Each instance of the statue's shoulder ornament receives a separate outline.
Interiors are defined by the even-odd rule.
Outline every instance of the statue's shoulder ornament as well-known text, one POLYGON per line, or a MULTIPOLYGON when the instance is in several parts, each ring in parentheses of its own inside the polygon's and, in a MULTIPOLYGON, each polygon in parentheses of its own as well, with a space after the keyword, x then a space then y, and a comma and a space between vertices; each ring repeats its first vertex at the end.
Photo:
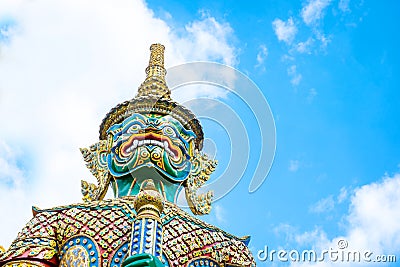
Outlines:
POLYGON ((240 238, 224 231, 215 226, 211 225, 196 218, 190 215, 178 207, 174 204, 167 202, 164 209, 165 216, 162 218, 164 227, 163 234, 164 251, 169 260, 175 265, 185 264, 194 262, 199 259, 217 263, 217 264, 227 266, 254 266, 255 262, 247 246, 250 239, 248 236, 240 238))

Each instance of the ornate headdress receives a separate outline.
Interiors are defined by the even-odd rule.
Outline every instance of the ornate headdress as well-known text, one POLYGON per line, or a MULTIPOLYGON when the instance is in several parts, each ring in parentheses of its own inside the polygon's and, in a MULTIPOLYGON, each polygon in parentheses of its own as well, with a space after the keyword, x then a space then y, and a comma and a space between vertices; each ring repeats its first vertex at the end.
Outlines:
POLYGON ((194 214, 204 214, 209 213, 211 206, 212 192, 197 195, 197 189, 203 185, 215 169, 217 161, 208 159, 207 155, 200 152, 202 148, 204 136, 200 123, 192 112, 188 109, 171 99, 171 92, 166 83, 165 79, 166 71, 164 67, 164 46, 160 44, 153 44, 150 48, 151 53, 148 67, 146 69, 146 80, 139 86, 137 95, 132 99, 119 104, 110 111, 103 120, 100 126, 100 141, 88 148, 81 149, 87 166, 98 181, 97 185, 92 184, 82 181, 82 191, 85 201, 99 200, 103 199, 112 180, 119 177, 123 178, 126 173, 131 173, 141 167, 150 167, 164 172, 166 179, 171 178, 167 172, 172 172, 176 177, 171 180, 173 184, 182 184, 185 188, 186 198, 194 214), (175 131, 175 136, 169 137, 166 127, 170 131, 175 131), (143 153, 147 155, 145 161, 141 159, 143 153), (170 164, 163 169, 162 164, 170 164), (194 143, 194 148, 189 144, 194 143), (134 126, 136 130, 132 130, 134 126))
POLYGON ((201 124, 190 110, 171 99, 171 92, 165 81, 166 71, 164 67, 164 53, 165 47, 160 44, 153 44, 150 48, 151 53, 148 67, 146 69, 146 80, 139 86, 137 96, 130 100, 119 104, 110 111, 103 120, 100 126, 100 140, 107 140, 107 130, 113 125, 122 121, 134 113, 154 113, 170 115, 180 121, 184 127, 189 128, 196 134, 196 139, 195 143, 198 150, 202 150, 204 136, 201 124))

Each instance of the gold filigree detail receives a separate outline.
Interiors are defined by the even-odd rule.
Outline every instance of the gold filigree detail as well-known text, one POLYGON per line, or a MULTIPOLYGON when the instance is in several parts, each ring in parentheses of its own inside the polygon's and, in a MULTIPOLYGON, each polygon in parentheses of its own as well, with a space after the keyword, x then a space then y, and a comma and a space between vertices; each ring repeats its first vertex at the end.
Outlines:
POLYGON ((158 44, 153 44, 150 46, 151 56, 150 54, 149 66, 159 66, 163 68, 164 68, 164 52, 165 48, 164 45, 157 43, 158 44))
POLYGON ((17 260, 19 261, 14 261, 6 263, 3 267, 46 267, 49 265, 47 265, 33 261, 23 260, 17 260))
POLYGON ((137 213, 138 219, 145 218, 152 218, 160 221, 160 216, 162 213, 164 206, 164 201, 163 197, 159 191, 155 187, 154 183, 152 179, 148 179, 142 183, 140 191, 136 197, 134 201, 134 207, 137 213))
POLYGON ((210 259, 217 262, 221 266, 255 266, 254 258, 242 239, 226 232, 214 226, 204 222, 190 215, 172 203, 166 201, 165 205, 163 221, 163 238, 164 252, 172 266, 191 266, 188 261, 201 258, 210 259))
POLYGON ((87 167, 90 171, 97 179, 97 185, 81 180, 81 190, 83 195, 83 199, 85 202, 92 201, 102 200, 106 194, 110 182, 111 176, 108 169, 107 165, 106 158, 108 151, 108 140, 102 140, 97 143, 93 145, 88 148, 81 148, 80 150, 82 154, 87 167))
POLYGON ((76 266, 83 267, 88 267, 90 266, 90 262, 89 255, 86 249, 82 246, 74 246, 70 248, 69 248, 65 254, 63 256, 59 266, 62 267, 76 266))
POLYGON ((209 179, 212 172, 214 172, 218 162, 217 160, 210 160, 206 154, 196 151, 194 156, 192 160, 193 167, 186 182, 185 190, 186 198, 191 209, 194 214, 199 215, 209 214, 211 210, 211 204, 213 196, 212 190, 202 194, 197 194, 197 190, 209 179))
POLYGON ((150 48, 151 53, 148 67, 146 69, 146 78, 145 80, 138 89, 137 97, 146 96, 152 96, 160 99, 164 99, 171 100, 171 92, 168 87, 165 80, 166 71, 164 67, 164 53, 165 47, 160 44, 153 44, 150 48))

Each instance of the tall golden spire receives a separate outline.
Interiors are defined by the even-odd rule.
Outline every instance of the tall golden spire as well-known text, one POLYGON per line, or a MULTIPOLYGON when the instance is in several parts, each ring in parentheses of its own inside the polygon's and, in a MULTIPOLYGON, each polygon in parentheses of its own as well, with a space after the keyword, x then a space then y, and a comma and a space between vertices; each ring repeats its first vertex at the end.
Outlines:
POLYGON ((107 140, 107 132, 110 127, 115 124, 120 123, 125 119, 135 113, 139 113, 143 114, 150 113, 154 113, 170 115, 182 123, 185 128, 193 130, 196 135, 195 145, 197 149, 201 150, 203 145, 203 131, 200 123, 195 116, 190 110, 171 99, 171 92, 167 85, 165 78, 167 72, 164 67, 164 53, 165 47, 160 44, 152 44, 150 48, 151 53, 148 67, 146 69, 146 78, 143 83, 139 86, 137 95, 133 99, 123 102, 112 108, 103 120, 100 126, 100 140, 107 140))
POLYGON ((140 86, 137 93, 136 97, 149 96, 155 97, 161 99, 171 99, 171 92, 168 87, 165 80, 166 72, 164 65, 164 53, 165 47, 160 44, 152 44, 150 48, 151 53, 148 67, 146 69, 146 78, 144 82, 140 86))

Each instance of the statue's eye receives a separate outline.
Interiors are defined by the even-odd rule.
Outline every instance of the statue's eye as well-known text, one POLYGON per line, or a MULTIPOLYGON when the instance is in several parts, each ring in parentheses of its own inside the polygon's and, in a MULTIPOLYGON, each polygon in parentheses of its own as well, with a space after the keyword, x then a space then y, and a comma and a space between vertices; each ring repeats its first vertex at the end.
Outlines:
POLYGON ((167 126, 163 128, 163 133, 168 136, 175 137, 176 137, 176 134, 173 128, 169 126, 167 126))
POLYGON ((130 127, 129 128, 127 132, 133 134, 131 133, 136 133, 140 130, 140 126, 138 124, 134 124, 130 127))

